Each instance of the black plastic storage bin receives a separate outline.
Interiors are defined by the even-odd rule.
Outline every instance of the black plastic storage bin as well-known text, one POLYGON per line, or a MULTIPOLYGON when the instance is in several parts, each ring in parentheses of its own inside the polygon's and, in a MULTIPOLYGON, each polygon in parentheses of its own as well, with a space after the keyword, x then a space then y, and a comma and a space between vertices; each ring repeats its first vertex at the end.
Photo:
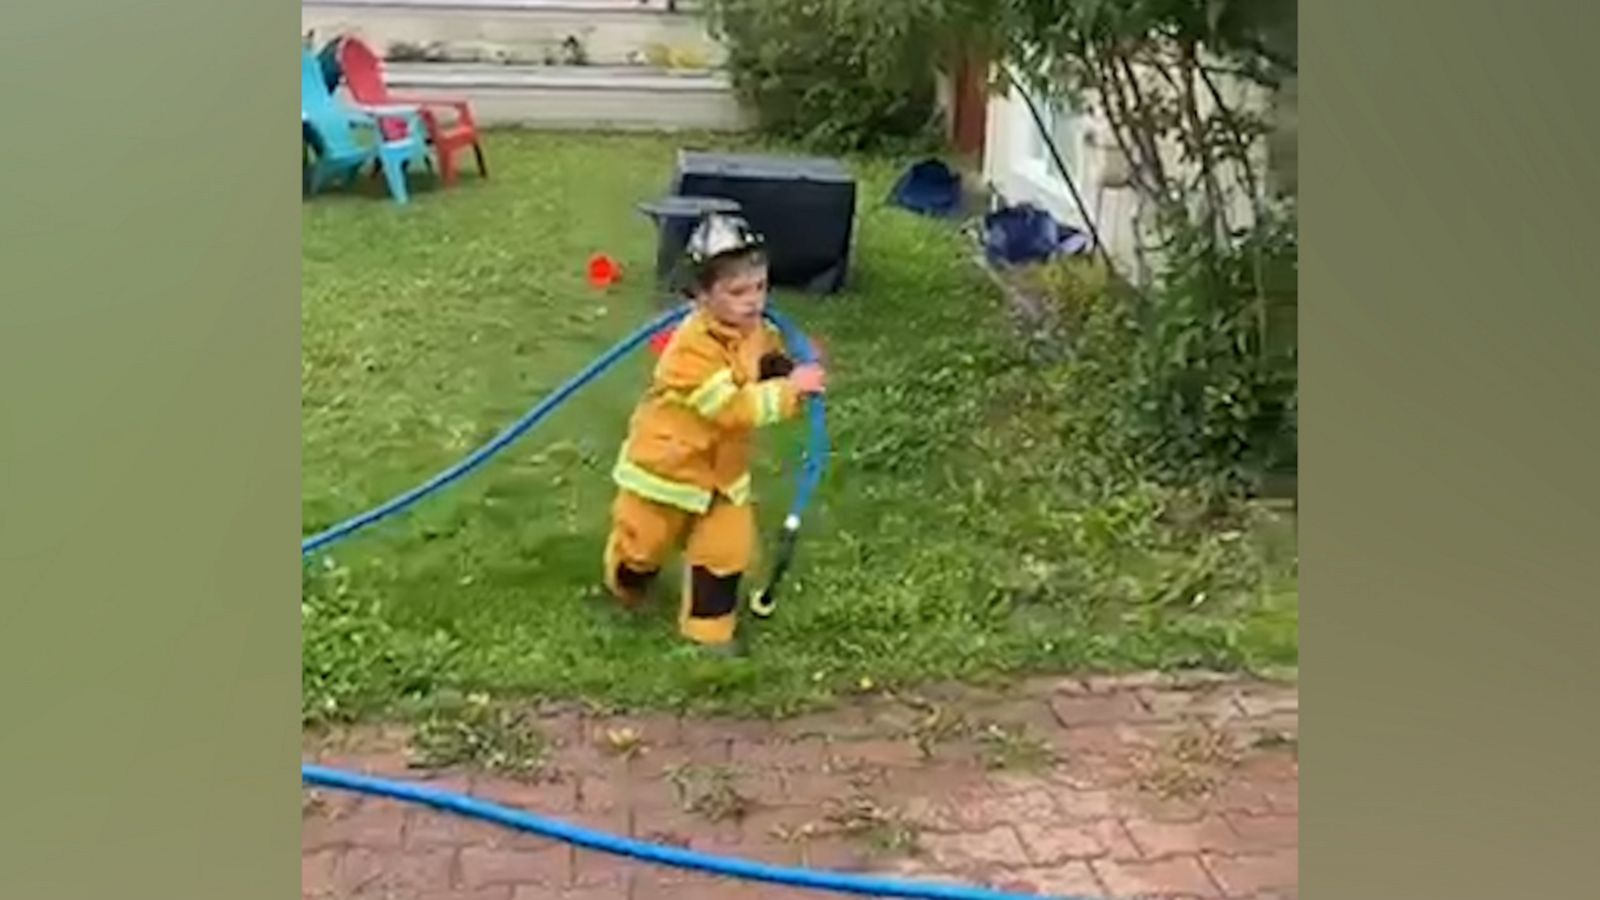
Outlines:
POLYGON ((750 224, 767 238, 771 284, 816 293, 834 294, 844 286, 848 273, 856 195, 855 179, 839 161, 831 159, 709 153, 680 151, 672 187, 672 194, 724 198, 737 201, 750 224))
POLYGON ((726 198, 675 195, 639 204, 638 209, 652 219, 658 230, 658 243, 656 269, 658 283, 663 287, 682 288, 674 280, 674 275, 678 272, 688 238, 701 217, 707 213, 738 213, 742 210, 738 202, 726 198))

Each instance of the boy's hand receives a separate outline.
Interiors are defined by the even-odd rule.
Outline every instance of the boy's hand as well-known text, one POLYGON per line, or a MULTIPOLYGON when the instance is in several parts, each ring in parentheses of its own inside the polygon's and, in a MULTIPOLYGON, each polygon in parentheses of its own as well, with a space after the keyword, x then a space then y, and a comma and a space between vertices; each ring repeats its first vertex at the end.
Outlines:
POLYGON ((782 353, 773 352, 763 356, 759 362, 758 381, 764 381, 777 378, 784 378, 791 374, 795 366, 794 361, 782 353))
POLYGON ((801 394, 819 394, 825 391, 826 374, 821 365, 813 363, 796 366, 789 376, 789 380, 801 394))

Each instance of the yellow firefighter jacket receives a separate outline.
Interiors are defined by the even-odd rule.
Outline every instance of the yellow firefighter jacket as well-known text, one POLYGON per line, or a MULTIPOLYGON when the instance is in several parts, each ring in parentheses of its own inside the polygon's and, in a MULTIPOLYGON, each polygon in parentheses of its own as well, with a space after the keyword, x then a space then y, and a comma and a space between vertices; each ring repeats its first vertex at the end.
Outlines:
POLYGON ((696 310, 683 321, 662 353, 647 394, 636 409, 612 478, 619 487, 648 499, 699 514, 706 512, 719 493, 736 505, 750 501, 750 449, 753 429, 794 417, 800 406, 799 394, 786 377, 758 381, 760 358, 783 349, 780 337, 768 327, 746 334, 719 322, 702 310, 696 310))

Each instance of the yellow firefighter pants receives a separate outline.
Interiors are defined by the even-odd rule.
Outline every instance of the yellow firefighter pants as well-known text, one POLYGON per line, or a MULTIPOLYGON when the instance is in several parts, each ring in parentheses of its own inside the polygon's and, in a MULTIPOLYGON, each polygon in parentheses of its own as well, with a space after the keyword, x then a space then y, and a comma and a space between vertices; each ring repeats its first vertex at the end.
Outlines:
POLYGON ((623 489, 614 501, 612 526, 605 553, 605 580, 609 589, 626 603, 639 599, 617 583, 616 575, 619 564, 638 573, 657 573, 687 532, 684 550, 686 568, 679 617, 680 632, 697 643, 722 644, 733 639, 737 615, 736 580, 752 567, 756 546, 754 511, 749 504, 735 505, 719 494, 708 511, 700 515, 649 500, 623 489), (718 582, 710 591, 706 591, 706 582, 718 582), (722 593, 723 597, 707 597, 706 593, 722 593))

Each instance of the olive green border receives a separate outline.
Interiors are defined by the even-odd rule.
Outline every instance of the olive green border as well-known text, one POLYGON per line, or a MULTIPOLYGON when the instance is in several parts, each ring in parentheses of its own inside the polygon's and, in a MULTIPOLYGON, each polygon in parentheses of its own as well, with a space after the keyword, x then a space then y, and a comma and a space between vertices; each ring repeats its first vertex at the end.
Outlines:
POLYGON ((298 761, 299 217, 291 123, 297 88, 298 7, 290 1, 54 2, 20 0, 0 12, 0 82, 6 85, 0 176, 0 557, 0 786, 0 896, 31 900, 257 900, 297 897, 298 761))
MULTIPOLYGON (((0 186, 0 261, 8 290, 0 309, 0 678, 6 701, 0 766, 8 812, 0 818, 0 895, 49 900, 293 897, 298 818, 296 689, 298 482, 298 220, 289 134, 298 15, 292 2, 6 5, 0 75, 12 89, 0 186)), ((1303 9, 1304 415, 1304 895, 1375 898, 1588 896, 1593 839, 1595 590, 1587 555, 1599 530, 1594 493, 1596 283, 1590 58, 1600 7, 1579 1, 1513 4, 1347 1, 1303 9)))
POLYGON ((1600 8, 1577 0, 1518 4, 1349 1, 1303 4, 1301 23, 1302 304, 1303 722, 1301 868, 1305 895, 1316 899, 1574 897, 1594 894, 1595 774, 1594 682, 1597 593, 1588 560, 1600 530, 1594 485, 1596 334, 1596 174, 1589 60, 1600 8))

